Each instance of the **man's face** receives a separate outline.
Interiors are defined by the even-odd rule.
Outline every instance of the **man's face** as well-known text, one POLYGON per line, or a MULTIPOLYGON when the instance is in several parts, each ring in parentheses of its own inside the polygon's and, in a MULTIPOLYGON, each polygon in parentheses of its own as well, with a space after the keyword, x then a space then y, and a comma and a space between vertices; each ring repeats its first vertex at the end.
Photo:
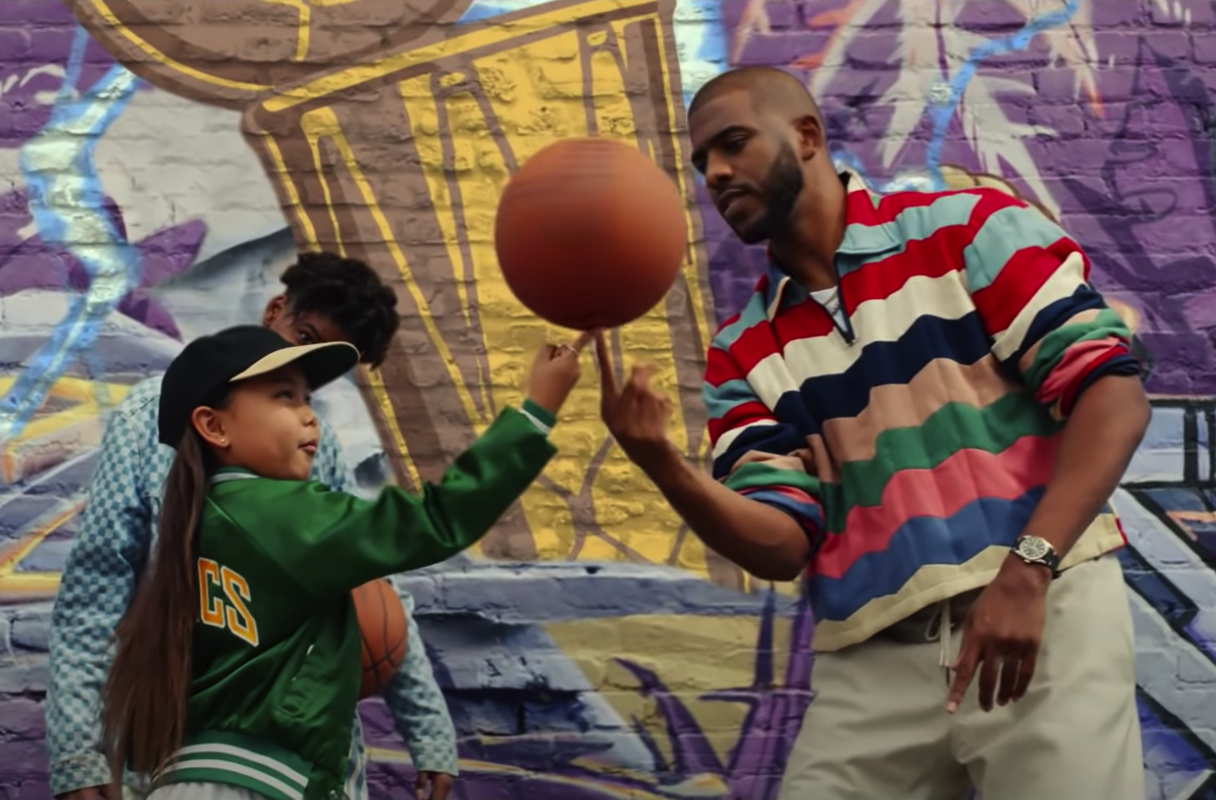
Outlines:
POLYGON ((743 242, 750 244, 765 241, 780 233, 787 224, 804 185, 801 163, 792 145, 773 121, 762 120, 756 112, 748 95, 741 90, 724 93, 700 106, 690 118, 690 131, 693 149, 692 161, 695 168, 704 175, 710 195, 722 216, 743 242))
POLYGON ((328 317, 307 312, 294 315, 284 296, 280 295, 272 299, 266 307, 262 324, 295 345, 350 341, 345 331, 328 317))

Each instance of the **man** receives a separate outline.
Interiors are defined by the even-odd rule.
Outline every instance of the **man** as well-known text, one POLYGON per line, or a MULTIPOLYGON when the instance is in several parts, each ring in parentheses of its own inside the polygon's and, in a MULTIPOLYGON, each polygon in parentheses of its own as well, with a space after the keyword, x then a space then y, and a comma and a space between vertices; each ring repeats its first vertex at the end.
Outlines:
MULTIPOLYGON (((51 787, 59 800, 92 800, 103 796, 110 777, 105 758, 98 751, 97 707, 100 689, 111 655, 109 641, 132 596, 134 586, 145 567, 155 532, 162 486, 174 452, 157 442, 157 413, 161 382, 159 376, 135 386, 108 422, 81 527, 66 566, 52 616, 47 724, 51 787)), ((365 263, 327 253, 305 254, 281 276, 286 290, 266 304, 262 323, 294 344, 347 341, 359 349, 364 363, 375 369, 382 362, 399 323, 395 296, 365 263)), ((418 768, 417 797, 447 798, 457 771, 455 732, 411 612, 413 599, 405 594, 409 644, 404 663, 383 696, 418 768)), ((353 491, 356 483, 331 429, 322 422, 319 445, 313 465, 313 477, 336 490, 353 491)), ((346 791, 350 798, 367 798, 361 727, 355 719, 346 791)))
POLYGON ((704 391, 714 449, 713 477, 688 464, 664 435, 671 403, 650 388, 644 367, 619 392, 602 345, 603 416, 619 443, 706 544, 760 578, 789 581, 805 570, 816 617, 815 696, 786 768, 782 800, 863 798, 960 799, 976 788, 985 800, 1129 800, 1144 797, 1130 611, 1115 551, 1124 541, 1108 502, 1151 416, 1125 326, 1087 282, 1088 263, 1077 245, 1038 211, 994 189, 874 196, 832 166, 820 113, 800 82, 779 70, 750 68, 722 74, 699 91, 688 113, 694 160, 721 214, 745 243, 768 242, 771 265, 743 311, 720 328, 708 352, 704 391))

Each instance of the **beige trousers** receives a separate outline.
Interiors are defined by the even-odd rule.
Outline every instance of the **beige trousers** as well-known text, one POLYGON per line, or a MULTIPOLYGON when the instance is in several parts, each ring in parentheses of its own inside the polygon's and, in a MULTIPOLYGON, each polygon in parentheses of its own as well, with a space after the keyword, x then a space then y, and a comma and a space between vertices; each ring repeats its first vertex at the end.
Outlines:
MULTIPOLYGON (((940 643, 904 644, 878 639, 816 657, 811 684, 816 693, 787 765, 779 800, 962 800, 974 787, 987 800, 1144 800, 1145 789, 1140 732, 1135 698, 1134 645, 1129 605, 1118 559, 1109 555, 1069 568, 1050 587, 1044 637, 1033 680, 1022 701, 984 713, 977 704, 975 680, 956 716, 944 712, 949 680, 940 643)), ((948 663, 954 659, 962 636, 957 631, 949 644, 948 663)))

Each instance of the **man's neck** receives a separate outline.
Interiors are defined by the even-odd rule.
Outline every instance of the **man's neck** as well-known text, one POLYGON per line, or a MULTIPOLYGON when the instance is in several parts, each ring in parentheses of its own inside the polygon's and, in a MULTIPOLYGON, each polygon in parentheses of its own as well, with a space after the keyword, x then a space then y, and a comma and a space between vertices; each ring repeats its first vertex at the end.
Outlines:
POLYGON ((837 283, 835 257, 843 237, 843 221, 815 220, 804 216, 786 235, 771 240, 771 253, 783 271, 805 288, 811 291, 830 288, 837 283))
POLYGON ((830 180, 816 182, 823 188, 816 192, 808 185, 793 212, 787 229, 770 241, 770 251, 782 270, 806 289, 813 291, 834 287, 837 282, 835 263, 836 254, 843 240, 846 221, 846 192, 843 183, 830 180))

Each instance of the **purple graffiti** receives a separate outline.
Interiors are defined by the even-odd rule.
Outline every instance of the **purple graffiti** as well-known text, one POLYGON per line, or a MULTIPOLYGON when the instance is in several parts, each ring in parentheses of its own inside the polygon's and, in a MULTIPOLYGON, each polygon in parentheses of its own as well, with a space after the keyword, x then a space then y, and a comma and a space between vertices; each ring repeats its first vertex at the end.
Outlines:
MULTIPOLYGON (((461 740, 462 776, 455 796, 463 800, 601 800, 620 797, 622 791, 636 792, 637 799, 672 800, 686 796, 690 784, 697 786, 697 797, 725 800, 766 800, 776 797, 784 765, 812 698, 809 683, 812 660, 810 649, 813 627, 809 602, 804 594, 792 623, 790 653, 780 684, 775 680, 774 627, 777 614, 771 592, 761 617, 751 686, 713 691, 701 699, 743 704, 749 708, 725 763, 717 756, 697 718, 656 673, 628 659, 617 659, 639 682, 638 693, 655 701, 666 731, 666 748, 660 748, 638 719, 633 721, 634 732, 647 744, 657 766, 654 775, 617 775, 587 767, 607 745, 578 733, 514 734, 500 737, 476 736, 461 740)), ((383 761, 370 766, 369 779, 383 798, 406 798, 414 783, 411 766, 383 761)), ((390 731, 393 727, 382 704, 370 704, 362 710, 368 730, 390 731)))
MULTIPOLYGON (((86 291, 90 280, 84 265, 62 244, 45 242, 34 230, 25 192, 17 191, 0 196, 0 297, 28 290, 86 291)), ((155 232, 134 244, 141 257, 142 271, 140 284, 115 308, 118 312, 169 336, 180 339, 180 334, 171 314, 148 293, 149 289, 185 271, 193 264, 205 237, 206 225, 200 220, 191 220, 155 232)), ((116 229, 125 242, 127 234, 121 210, 116 202, 107 197, 104 207, 116 229)))

